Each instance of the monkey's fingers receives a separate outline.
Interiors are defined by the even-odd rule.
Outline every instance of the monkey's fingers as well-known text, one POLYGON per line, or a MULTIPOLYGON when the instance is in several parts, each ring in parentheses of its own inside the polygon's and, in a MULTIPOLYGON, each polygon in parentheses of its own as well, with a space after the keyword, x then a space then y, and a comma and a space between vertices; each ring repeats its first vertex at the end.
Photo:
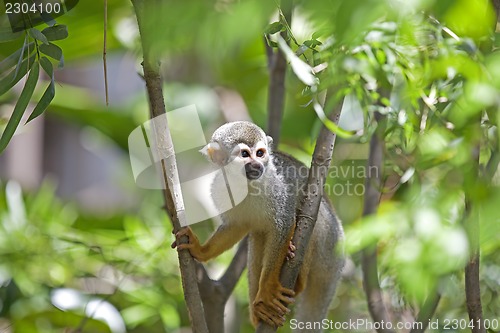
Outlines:
POLYGON ((181 244, 177 244, 177 247, 178 251, 185 249, 190 249, 194 248, 194 244, 188 243, 183 243, 181 244))
POLYGON ((294 290, 292 289, 287 288, 280 286, 278 289, 278 293, 282 295, 288 296, 293 298, 295 295, 296 294, 294 290))
POLYGON ((260 302, 262 303, 257 304, 255 307, 254 311, 258 318, 259 318, 266 323, 271 326, 276 327, 282 326, 285 322, 286 318, 282 315, 280 315, 271 310, 266 307, 264 303, 260 302))
POLYGON ((171 247, 171 248, 175 248, 182 244, 179 241, 180 237, 187 235, 190 241, 191 238, 190 237, 192 234, 192 230, 188 227, 186 228, 181 229, 175 233, 176 232, 172 231, 176 238, 176 240, 172 242, 171 247))
MULTIPOLYGON (((291 310, 286 307, 281 301, 277 299, 273 299, 272 303, 273 307, 273 309, 279 313, 281 315, 290 313, 291 310)), ((293 302, 293 299, 292 300, 293 302)))
POLYGON ((290 310, 286 307, 289 305, 295 302, 295 300, 293 297, 296 293, 292 290, 287 288, 281 287, 280 287, 278 291, 273 295, 272 305, 271 303, 270 305, 274 310, 281 314, 284 314, 289 312, 290 310))
POLYGON ((186 227, 181 229, 175 234, 175 236, 177 239, 183 236, 188 236, 188 237, 193 235, 192 229, 190 227, 186 227))

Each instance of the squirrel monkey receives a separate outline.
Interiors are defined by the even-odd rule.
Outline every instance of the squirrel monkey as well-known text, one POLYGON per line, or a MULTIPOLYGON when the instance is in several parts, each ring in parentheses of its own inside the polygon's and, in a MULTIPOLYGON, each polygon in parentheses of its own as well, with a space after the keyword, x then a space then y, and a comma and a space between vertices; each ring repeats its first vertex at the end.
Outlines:
MULTIPOLYGON (((304 261, 294 290, 284 288, 279 281, 281 268, 287 256, 293 257, 294 246, 291 241, 295 227, 296 208, 307 182, 308 168, 292 157, 282 153, 272 151, 272 138, 266 135, 262 129, 252 123, 244 121, 238 121, 225 124, 216 130, 207 146, 201 150, 208 160, 222 167, 235 160, 244 166, 244 174, 247 180, 248 193, 241 203, 221 215, 222 223, 209 240, 202 245, 189 227, 183 228, 176 235, 176 239, 186 234, 190 241, 185 244, 171 244, 179 249, 188 249, 193 257, 199 261, 206 261, 216 257, 231 247, 245 236, 249 234, 248 261, 248 272, 251 315, 252 323, 256 326, 260 320, 276 327, 284 325, 285 315, 290 311, 286 306, 294 302, 294 298, 298 293, 295 319, 304 322, 322 321, 325 317, 336 288, 344 262, 343 255, 336 251, 336 246, 343 237, 343 229, 328 198, 324 195, 319 209, 317 221, 307 249, 304 261)), ((223 174, 217 174, 211 188, 212 197, 216 206, 222 205, 222 193, 228 192, 223 174)))

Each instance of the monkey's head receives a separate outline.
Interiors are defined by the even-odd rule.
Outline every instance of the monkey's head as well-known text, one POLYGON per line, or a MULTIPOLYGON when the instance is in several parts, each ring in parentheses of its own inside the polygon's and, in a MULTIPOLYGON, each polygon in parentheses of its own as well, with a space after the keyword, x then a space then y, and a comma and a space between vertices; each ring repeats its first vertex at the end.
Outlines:
POLYGON ((244 166, 247 179, 251 180, 255 180, 261 177, 265 171, 270 158, 273 139, 265 134, 261 128, 250 122, 244 121, 238 121, 225 124, 218 128, 213 134, 210 142, 200 152, 206 156, 208 160, 219 166, 223 166, 235 160, 242 163, 244 166))

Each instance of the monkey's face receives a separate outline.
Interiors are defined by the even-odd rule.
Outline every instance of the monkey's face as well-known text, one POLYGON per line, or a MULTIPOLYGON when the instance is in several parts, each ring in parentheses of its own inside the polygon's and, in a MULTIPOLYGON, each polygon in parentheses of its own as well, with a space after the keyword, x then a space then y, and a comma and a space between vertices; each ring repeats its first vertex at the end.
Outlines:
POLYGON ((245 177, 249 180, 257 180, 264 174, 270 158, 270 153, 271 151, 268 145, 268 142, 272 142, 270 137, 266 137, 252 146, 245 143, 238 143, 231 149, 226 149, 216 142, 211 142, 203 149, 201 151, 208 159, 217 165, 224 166, 236 161, 235 165, 240 165, 244 166, 245 177))
POLYGON ((233 162, 244 167, 245 176, 249 180, 257 180, 264 174, 267 166, 270 159, 271 149, 273 141, 271 137, 265 135, 264 131, 257 126, 247 121, 240 121, 225 124, 218 128, 214 133, 212 137, 211 142, 200 151, 211 162, 219 166, 226 166, 233 162))
POLYGON ((267 164, 269 160, 269 153, 266 142, 259 141, 257 144, 251 147, 243 143, 238 144, 234 148, 231 155, 243 163, 245 170, 245 174, 248 180, 254 180, 258 179, 262 176, 265 171, 267 164))

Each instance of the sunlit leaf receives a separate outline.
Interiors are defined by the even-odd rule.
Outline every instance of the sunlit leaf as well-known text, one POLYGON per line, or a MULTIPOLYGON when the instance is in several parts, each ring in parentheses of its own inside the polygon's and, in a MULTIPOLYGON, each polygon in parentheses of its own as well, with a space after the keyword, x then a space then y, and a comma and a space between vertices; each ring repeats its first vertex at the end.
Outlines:
POLYGON ((493 31, 495 24, 495 14, 492 5, 487 1, 474 1, 460 0, 454 2, 453 6, 448 11, 445 16, 446 21, 451 30, 461 36, 466 36, 478 39, 486 36, 493 31))
POLYGON ((299 79, 305 84, 309 86, 315 86, 319 84, 319 79, 315 77, 312 67, 300 59, 290 48, 282 37, 278 35, 278 45, 290 63, 292 69, 299 79))
POLYGON ((340 127, 334 122, 327 118, 325 114, 322 106, 316 101, 313 103, 313 107, 318 117, 322 122, 331 132, 336 134, 337 135, 342 138, 349 138, 353 136, 354 135, 354 131, 349 131, 345 130, 340 127))
POLYGON ((405 183, 411 179, 415 173, 415 168, 411 167, 410 169, 409 167, 401 177, 400 181, 401 183, 405 183))
POLYGON ((266 34, 270 34, 271 35, 279 32, 284 30, 285 29, 284 25, 280 22, 273 22, 268 26, 266 30, 266 34))

